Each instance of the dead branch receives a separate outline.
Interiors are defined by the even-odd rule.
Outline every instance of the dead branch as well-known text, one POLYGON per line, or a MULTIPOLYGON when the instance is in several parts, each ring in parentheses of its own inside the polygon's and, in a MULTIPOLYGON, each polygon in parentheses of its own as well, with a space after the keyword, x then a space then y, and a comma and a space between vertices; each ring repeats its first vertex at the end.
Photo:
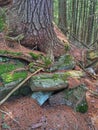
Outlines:
POLYGON ((81 64, 82 63, 76 62, 78 66, 79 65, 82 69, 83 71, 91 77, 96 80, 97 78, 98 77, 88 72, 81 64))

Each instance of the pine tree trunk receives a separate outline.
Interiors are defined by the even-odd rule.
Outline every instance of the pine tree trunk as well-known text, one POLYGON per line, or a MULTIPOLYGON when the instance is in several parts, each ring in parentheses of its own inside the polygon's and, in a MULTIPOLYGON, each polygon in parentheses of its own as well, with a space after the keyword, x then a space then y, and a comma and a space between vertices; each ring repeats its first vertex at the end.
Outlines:
POLYGON ((25 37, 24 41, 22 42, 22 46, 23 45, 32 49, 36 48, 40 50, 41 51, 48 53, 50 55, 55 55, 55 56, 59 55, 63 52, 64 48, 63 46, 58 46, 59 42, 54 31, 52 21, 53 16, 52 15, 52 0, 14 0, 14 4, 11 10, 14 14, 14 18, 13 19, 15 18, 14 22, 14 26, 12 22, 10 22, 10 26, 15 29, 11 29, 14 30, 19 33, 24 33, 25 37), (16 22, 16 24, 15 25, 15 20, 16 22), (60 50, 61 47, 61 52, 60 50))
POLYGON ((13 0, 0 0, 0 7, 10 4, 12 1, 13 0))
POLYGON ((63 32, 65 35, 67 31, 67 21, 66 17, 67 19, 66 10, 66 0, 59 0, 59 23, 58 23, 60 28, 63 32))

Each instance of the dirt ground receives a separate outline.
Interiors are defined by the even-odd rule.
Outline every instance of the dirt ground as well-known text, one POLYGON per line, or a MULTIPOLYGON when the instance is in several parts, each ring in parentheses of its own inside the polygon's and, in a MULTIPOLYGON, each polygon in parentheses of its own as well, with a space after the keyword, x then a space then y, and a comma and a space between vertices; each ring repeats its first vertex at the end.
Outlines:
MULTIPOLYGON (((4 124, 8 126, 6 127, 10 127, 9 130, 98 130, 98 98, 97 100, 94 96, 93 98, 88 92, 87 95, 87 99, 89 107, 88 112, 85 114, 74 112, 74 110, 64 105, 56 106, 50 106, 47 101, 43 106, 39 106, 35 100, 34 100, 29 96, 10 99, 5 103, 2 105, 0 109, 7 113, 4 113, 0 112, 0 120, 1 126, 0 124, 1 130, 8 130, 8 128, 4 128, 4 124)), ((76 85, 76 82, 75 83, 76 85)))
MULTIPOLYGON (((0 130, 98 130, 98 97, 95 97, 88 92, 87 92, 86 96, 88 103, 89 108, 87 113, 85 114, 81 114, 76 112, 75 113, 73 109, 64 105, 56 106, 50 106, 47 101, 43 106, 39 106, 36 101, 29 96, 23 97, 11 98, 1 106, 0 107, 0 116, 0 130)), ((87 87, 94 90, 94 91, 98 92, 98 80, 94 80, 90 78, 87 77, 86 79, 81 79, 81 81, 70 79, 70 86, 68 87, 74 87, 72 86, 77 85, 81 82, 84 83, 82 82, 86 83, 87 87)), ((21 46, 17 44, 14 48, 14 51, 22 51, 25 53, 32 50, 30 50, 21 46)), ((1 38, 0 40, 0 48, 1 50, 5 49, 8 50, 12 50, 12 49, 5 45, 3 40, 3 43, 1 38)), ((75 50, 76 54, 77 56, 78 54, 75 50)), ((79 69, 78 66, 77 69, 79 69)))

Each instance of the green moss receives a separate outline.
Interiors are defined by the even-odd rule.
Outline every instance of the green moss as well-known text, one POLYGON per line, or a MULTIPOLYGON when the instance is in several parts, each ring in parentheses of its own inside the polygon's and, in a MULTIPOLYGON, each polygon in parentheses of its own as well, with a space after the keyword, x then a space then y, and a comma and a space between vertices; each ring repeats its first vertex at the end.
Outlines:
POLYGON ((23 54, 20 52, 12 52, 5 50, 0 50, 0 54, 10 54, 14 56, 21 56, 23 54))
POLYGON ((88 105, 86 101, 83 101, 83 102, 76 106, 76 111, 79 112, 83 113, 87 112, 88 109, 88 105))
POLYGON ((0 32, 2 32, 4 30, 5 26, 5 20, 6 14, 5 13, 5 9, 0 8, 0 32))
POLYGON ((1 75, 2 78, 5 83, 9 83, 17 80, 26 78, 27 76, 27 72, 23 71, 24 72, 16 72, 13 74, 9 73, 5 73, 1 75))
POLYGON ((10 72, 18 68, 20 68, 24 66, 24 64, 22 62, 15 60, 15 62, 9 63, 11 62, 7 62, 0 64, 0 75, 4 73, 10 72))
POLYGON ((62 57, 61 61, 62 59, 65 61, 63 62, 67 65, 71 64, 73 60, 74 60, 72 56, 68 54, 66 54, 64 59, 62 58, 64 57, 62 57))
POLYGON ((29 65, 29 68, 31 68, 35 65, 34 64, 32 61, 29 65))
POLYGON ((3 18, 1 16, 0 18, 0 32, 2 32, 4 28, 5 23, 4 22, 3 18))
POLYGON ((57 75, 59 74, 53 74, 52 79, 57 80, 59 76, 57 75))
POLYGON ((52 62, 50 58, 51 57, 44 57, 43 55, 42 60, 43 62, 45 67, 47 68, 48 67, 52 64, 52 62))
POLYGON ((11 64, 0 64, 0 75, 4 73, 9 72, 15 69, 16 69, 15 65, 11 64))
POLYGON ((64 93, 65 93, 65 97, 66 105, 71 106, 75 111, 83 113, 87 112, 88 108, 88 105, 86 99, 86 90, 82 87, 85 86, 81 84, 81 85, 78 86, 74 88, 65 90, 64 93))
POLYGON ((7 52, 7 50, 0 50, 0 54, 6 54, 7 52))
POLYGON ((66 52, 70 50, 70 48, 69 43, 66 43, 65 46, 65 50, 66 52))
POLYGON ((31 52, 29 54, 31 55, 34 60, 38 60, 40 56, 40 54, 36 54, 31 52))

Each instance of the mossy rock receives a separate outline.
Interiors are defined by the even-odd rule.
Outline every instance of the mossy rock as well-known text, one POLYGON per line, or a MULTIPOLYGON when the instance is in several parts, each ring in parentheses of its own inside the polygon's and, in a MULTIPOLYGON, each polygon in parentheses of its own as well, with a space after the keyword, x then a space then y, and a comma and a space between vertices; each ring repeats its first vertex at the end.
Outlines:
POLYGON ((30 80, 30 86, 33 92, 34 91, 54 91, 62 89, 67 88, 68 84, 67 78, 68 79, 70 77, 75 77, 79 78, 84 76, 84 73, 80 71, 76 71, 72 70, 74 71, 63 72, 53 73, 47 73, 47 74, 45 73, 39 74, 35 76, 33 76, 30 80))
POLYGON ((13 82, 18 80, 23 79, 27 77, 27 72, 25 71, 21 72, 15 72, 14 74, 10 73, 5 73, 1 75, 1 77, 3 80, 3 81, 5 84, 13 82))
POLYGON ((24 72, 17 72, 13 74, 9 73, 5 73, 1 75, 1 80, 2 78, 1 82, 0 87, 0 100, 7 94, 15 87, 24 79, 27 77, 27 72, 23 71, 24 72))
POLYGON ((66 89, 62 91, 57 93, 57 94, 52 95, 49 100, 50 105, 54 106, 57 105, 62 105, 62 104, 72 107, 75 111, 83 113, 87 112, 88 108, 88 105, 86 99, 86 91, 82 86, 81 84, 80 86, 78 86, 72 89, 66 89))
POLYGON ((53 91, 63 89, 67 87, 68 85, 67 81, 62 79, 60 75, 58 74, 53 75, 55 74, 38 74, 40 75, 33 76, 30 80, 30 86, 33 92, 34 91, 53 91))
POLYGON ((17 69, 17 68, 21 68, 25 66, 24 63, 20 62, 19 60, 15 60, 4 57, 0 57, 0 75, 4 73, 10 72, 17 69))
POLYGON ((7 94, 17 85, 24 79, 27 77, 27 71, 17 71, 17 69, 22 68, 25 66, 24 63, 23 63, 16 59, 16 60, 4 57, 0 57, 0 100, 7 94), (17 72, 14 72, 15 71, 17 72))
POLYGON ((88 107, 86 99, 86 91, 83 87, 85 86, 83 85, 79 85, 81 86, 78 86, 72 89, 66 90, 65 90, 64 94, 65 92, 65 97, 66 105, 71 106, 73 108, 74 108, 75 111, 83 113, 87 112, 88 108, 88 107))
POLYGON ((67 54, 62 56, 57 60, 59 61, 56 61, 50 69, 51 73, 52 71, 63 70, 69 70, 74 68, 75 67, 75 63, 74 59, 71 55, 67 54))

